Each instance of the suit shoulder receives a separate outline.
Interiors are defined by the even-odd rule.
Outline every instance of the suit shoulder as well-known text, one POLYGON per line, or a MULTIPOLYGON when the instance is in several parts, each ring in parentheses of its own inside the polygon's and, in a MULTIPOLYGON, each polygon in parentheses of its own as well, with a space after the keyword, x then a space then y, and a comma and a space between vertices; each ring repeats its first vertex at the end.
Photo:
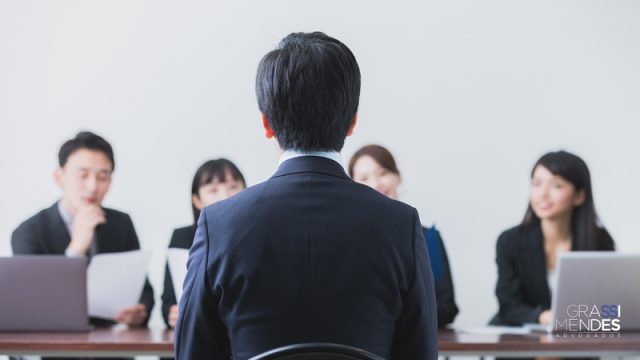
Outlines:
POLYGON ((110 208, 103 208, 106 214, 109 216, 124 218, 129 218, 129 215, 126 213, 122 211, 110 208))
POLYGON ((530 227, 525 227, 521 225, 518 225, 505 230, 499 235, 497 243, 497 247, 502 247, 513 246, 513 245, 521 242, 528 234, 534 230, 530 227))
POLYGON ((398 200, 393 199, 366 185, 354 182, 348 182, 354 192, 357 192, 357 196, 368 201, 369 205, 378 206, 385 211, 399 212, 405 215, 409 214, 413 216, 413 213, 418 211, 413 206, 398 200))
POLYGON ((192 242, 195 235, 195 230, 194 226, 191 225, 183 227, 174 229, 170 242, 169 247, 172 248, 183 248, 187 249, 191 247, 192 242))
POLYGON ((521 225, 517 225, 507 229, 501 232, 500 237, 505 237, 510 238, 522 236, 521 235, 524 229, 521 225))
POLYGON ((127 213, 117 210, 109 208, 103 208, 108 221, 117 222, 132 222, 131 218, 127 213))
POLYGON ((41 249, 45 236, 51 229, 49 228, 51 213, 51 211, 58 211, 53 206, 42 210, 24 221, 15 228, 11 236, 11 246, 14 254, 33 253, 38 253, 37 249, 41 249))
POLYGON ((34 215, 25 220, 16 227, 13 232, 12 238, 20 235, 26 233, 31 233, 40 229, 43 227, 46 220, 47 212, 50 209, 43 209, 34 215))
POLYGON ((384 233, 390 230, 398 234, 394 241, 397 246, 407 246, 412 250, 417 229, 421 229, 419 214, 414 207, 401 201, 392 199, 374 189, 362 184, 351 182, 346 189, 349 201, 345 206, 351 206, 350 222, 355 226, 361 226, 370 228, 377 232, 384 233), (399 239, 405 239, 406 241, 402 241, 399 239))
POLYGON ((189 225, 183 227, 177 228, 173 230, 173 237, 183 237, 192 233, 193 233, 194 229, 193 225, 189 225))
POLYGON ((245 201, 248 199, 252 199, 258 196, 262 191, 266 187, 267 181, 262 182, 246 188, 241 191, 233 196, 217 203, 223 203, 221 204, 227 203, 231 204, 245 201))

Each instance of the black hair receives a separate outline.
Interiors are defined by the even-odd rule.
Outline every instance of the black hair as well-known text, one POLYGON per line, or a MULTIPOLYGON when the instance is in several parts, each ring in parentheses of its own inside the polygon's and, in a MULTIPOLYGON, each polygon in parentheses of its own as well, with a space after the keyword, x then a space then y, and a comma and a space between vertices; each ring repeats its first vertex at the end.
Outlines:
MULTIPOLYGON (((191 194, 197 196, 200 188, 201 187, 210 183, 215 180, 222 182, 227 181, 227 172, 234 180, 242 182, 243 185, 246 189, 246 183, 243 175, 234 163, 224 158, 221 158, 207 161, 200 166, 193 177, 191 189, 191 194)), ((197 226, 197 221, 200 215, 200 210, 196 208, 192 201, 192 208, 194 219, 194 226, 197 226)))
POLYGON ((115 164, 113 151, 111 146, 104 138, 89 131, 84 131, 76 134, 74 138, 66 141, 61 147, 58 154, 59 164, 60 167, 64 167, 69 157, 76 151, 82 149, 87 149, 104 153, 110 161, 112 165, 112 171, 115 171, 115 164))
MULTIPOLYGON (((590 173, 586 163, 579 157, 566 151, 548 152, 534 164, 531 174, 532 178, 537 167, 542 166, 554 175, 559 176, 572 184, 576 191, 583 191, 585 196, 584 202, 572 210, 571 222, 572 244, 572 250, 613 250, 613 241, 604 228, 600 226, 594 203, 590 173)), ((539 224, 540 220, 533 210, 530 203, 520 226, 526 227, 539 224)))
POLYGON ((328 150, 341 151, 344 141, 358 108, 360 91, 360 71, 355 57, 348 47, 338 40, 328 36, 321 32, 312 33, 292 33, 281 40, 278 47, 265 55, 258 66, 256 80, 256 92, 259 109, 267 118, 281 148, 288 150, 317 151, 328 150))

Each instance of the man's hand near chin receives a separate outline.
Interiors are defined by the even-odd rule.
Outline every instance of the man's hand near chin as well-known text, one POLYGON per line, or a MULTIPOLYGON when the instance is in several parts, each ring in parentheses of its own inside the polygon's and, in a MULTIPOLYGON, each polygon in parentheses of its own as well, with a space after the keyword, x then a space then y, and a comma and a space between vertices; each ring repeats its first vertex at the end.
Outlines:
POLYGON ((67 248, 67 252, 70 252, 78 256, 85 256, 92 243, 95 231, 97 225, 106 223, 106 219, 104 211, 102 208, 96 205, 87 205, 80 207, 74 217, 72 229, 71 240, 67 248))

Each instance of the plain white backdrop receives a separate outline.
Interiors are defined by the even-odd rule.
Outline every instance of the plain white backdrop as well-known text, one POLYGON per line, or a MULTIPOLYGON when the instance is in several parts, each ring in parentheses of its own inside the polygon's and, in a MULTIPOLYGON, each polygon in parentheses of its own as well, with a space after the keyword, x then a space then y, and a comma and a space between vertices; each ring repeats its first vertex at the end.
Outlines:
POLYGON ((254 93, 255 70, 261 57, 289 32, 321 30, 345 42, 358 58, 362 74, 362 92, 358 126, 342 152, 346 161, 357 148, 370 142, 386 145, 395 155, 404 178, 401 199, 418 208, 424 224, 436 223, 443 235, 450 258, 459 308, 458 325, 484 325, 498 308, 493 291, 496 278, 495 241, 499 232, 520 222, 526 208, 530 168, 542 153, 563 148, 581 155, 591 168, 597 209, 622 252, 640 252, 637 224, 640 213, 640 146, 637 141, 640 115, 640 2, 634 1, 363 1, 140 1, 46 1, 0 0, 0 255, 10 255, 10 234, 19 223, 60 197, 52 177, 60 144, 80 130, 90 129, 104 136, 116 149, 116 173, 104 205, 128 212, 132 216, 143 248, 153 252, 149 273, 157 297, 151 325, 162 326, 159 310, 166 248, 173 228, 191 223, 190 182, 195 169, 207 158, 228 157, 240 167, 250 185, 263 181, 274 172, 279 154, 275 144, 264 139, 254 93))

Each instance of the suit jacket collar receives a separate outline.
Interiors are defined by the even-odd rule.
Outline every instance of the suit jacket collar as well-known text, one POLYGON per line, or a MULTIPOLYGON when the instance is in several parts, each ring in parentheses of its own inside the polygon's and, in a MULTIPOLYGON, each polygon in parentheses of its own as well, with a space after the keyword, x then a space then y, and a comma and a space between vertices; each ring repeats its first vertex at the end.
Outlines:
POLYGON ((52 246, 54 253, 64 253, 71 239, 69 232, 60 214, 58 207, 58 203, 56 202, 50 207, 45 212, 47 232, 46 237, 52 240, 48 243, 52 246))
POLYGON ((71 230, 73 226, 73 215, 65 208, 64 207, 62 203, 62 199, 57 202, 57 206, 59 214, 69 233, 71 233, 71 230))
POLYGON ((547 276, 546 256, 544 248, 544 241, 542 231, 540 224, 536 224, 525 229, 523 240, 520 245, 526 260, 528 258, 527 265, 529 273, 536 285, 544 296, 546 298, 550 299, 551 296, 547 276))
POLYGON ((340 164, 333 160, 324 157, 316 156, 302 156, 289 159, 281 163, 273 177, 278 177, 297 173, 314 172, 321 173, 351 180, 349 176, 345 172, 344 168, 340 164))

